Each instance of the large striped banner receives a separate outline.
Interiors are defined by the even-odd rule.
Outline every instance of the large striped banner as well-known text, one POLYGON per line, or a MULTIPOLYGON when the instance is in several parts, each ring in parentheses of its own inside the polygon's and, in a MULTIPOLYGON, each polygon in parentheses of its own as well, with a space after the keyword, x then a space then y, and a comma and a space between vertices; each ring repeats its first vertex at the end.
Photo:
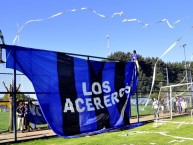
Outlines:
POLYGON ((98 132, 108 130, 108 129, 119 128, 130 124, 130 96, 136 91, 137 84, 136 68, 134 62, 111 62, 88 60, 70 56, 64 53, 37 49, 27 48, 16 46, 6 45, 6 54, 7 58, 6 67, 15 69, 25 74, 32 83, 34 88, 43 114, 47 122, 54 132, 59 135, 65 137, 74 137, 93 132, 98 132))

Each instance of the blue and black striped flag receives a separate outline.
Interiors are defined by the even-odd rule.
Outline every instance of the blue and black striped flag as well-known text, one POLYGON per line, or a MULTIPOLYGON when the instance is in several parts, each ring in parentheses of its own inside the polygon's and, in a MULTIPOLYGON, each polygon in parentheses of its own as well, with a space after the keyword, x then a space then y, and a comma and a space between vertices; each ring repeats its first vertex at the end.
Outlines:
POLYGON ((14 68, 26 75, 32 83, 36 92, 39 103, 43 114, 47 122, 54 132, 59 135, 65 137, 70 137, 92 132, 100 132, 101 130, 105 130, 122 127, 130 124, 130 96, 136 91, 137 83, 136 68, 134 62, 103 62, 91 60, 87 60, 67 55, 65 53, 50 51, 6 45, 6 50, 7 60, 6 64, 7 68, 14 68))

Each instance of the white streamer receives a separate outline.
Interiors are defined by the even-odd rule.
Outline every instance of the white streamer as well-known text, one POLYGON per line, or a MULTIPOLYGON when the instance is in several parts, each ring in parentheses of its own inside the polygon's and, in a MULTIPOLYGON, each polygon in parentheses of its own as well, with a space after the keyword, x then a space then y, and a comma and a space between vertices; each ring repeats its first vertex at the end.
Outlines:
POLYGON ((145 27, 143 28, 147 28, 148 26, 160 23, 166 23, 167 24, 169 28, 173 29, 175 27, 173 26, 185 19, 190 18, 188 15, 187 17, 180 19, 176 20, 173 24, 169 22, 169 20, 165 18, 163 19, 150 24, 145 23, 136 18, 130 19, 123 19, 122 22, 131 22, 135 21, 139 23, 145 27))
POLYGON ((79 9, 65 10, 63 11, 50 16, 48 18, 40 19, 29 20, 27 21, 19 28, 18 29, 17 33, 13 40, 13 44, 15 44, 15 41, 19 39, 19 35, 26 25, 30 23, 35 22, 45 21, 51 19, 55 17, 57 17, 61 15, 66 12, 74 12, 83 10, 87 10, 90 11, 95 14, 99 16, 99 17, 106 18, 112 18, 118 15, 118 16, 122 16, 123 14, 123 12, 117 12, 111 15, 113 16, 109 17, 99 13, 92 9, 88 8, 81 8, 79 9))
POLYGON ((191 28, 192 29, 193 27, 190 27, 190 29, 188 29, 188 31, 187 31, 180 37, 166 50, 159 58, 156 62, 154 66, 154 70, 153 74, 152 83, 149 95, 145 105, 141 110, 144 110, 147 105, 149 101, 149 99, 151 96, 155 81, 156 71, 156 66, 159 61, 160 60, 170 51, 175 47, 177 43, 181 40, 186 33, 190 31, 191 28))
MULTIPOLYGON (((157 64, 159 61, 160 59, 161 61, 161 57, 162 59, 164 55, 165 56, 171 49, 175 47, 178 42, 179 42, 182 37, 178 38, 180 39, 176 39, 178 40, 172 44, 159 58, 156 62, 154 66, 153 76, 152 81, 151 89, 150 90, 149 97, 148 98, 152 97, 151 96, 155 81, 156 72, 156 68, 157 64)), ((147 105, 149 101, 149 99, 147 99, 146 103, 142 110, 144 110, 144 109, 147 105)))
POLYGON ((176 24, 180 22, 182 20, 177 20, 177 21, 173 23, 176 24))
POLYGON ((135 21, 140 24, 144 27, 146 28, 146 27, 150 25, 148 24, 146 24, 141 21, 142 20, 137 19, 133 18, 135 19, 123 19, 122 22, 134 22, 135 21))
POLYGON ((125 13, 123 12, 118 12, 116 13, 115 13, 111 16, 112 18, 116 16, 117 15, 121 16, 125 13))
POLYGON ((62 12, 60 12, 54 15, 49 17, 48 19, 58 16, 64 13, 62 12))
POLYGON ((137 19, 126 19, 122 20, 122 22, 128 22, 137 21, 137 19))
MULTIPOLYGON (((63 11, 50 16, 48 18, 40 19, 29 20, 27 21, 19 28, 18 29, 17 33, 13 40, 13 44, 15 44, 15 42, 17 39, 19 43, 19 35, 25 26, 30 23, 35 22, 45 21, 51 19, 55 17, 57 17, 65 13, 66 12, 74 12, 78 11, 87 10, 97 15, 102 18, 115 18, 113 17, 118 16, 122 17, 124 13, 123 11, 114 13, 109 17, 99 13, 95 10, 88 8, 78 8, 80 9, 65 10, 63 11)), ((165 22, 169 27, 170 28, 174 28, 174 25, 180 22, 184 19, 186 19, 190 17, 186 17, 181 20, 179 19, 173 23, 173 25, 170 23, 168 19, 163 19, 152 24, 159 23, 165 22)), ((122 22, 133 22, 135 21, 140 24, 145 28, 146 28, 151 25, 146 23, 145 23, 140 20, 136 18, 132 18, 134 19, 123 19, 122 22)))
MULTIPOLYGON (((166 23, 170 28, 174 28, 175 27, 171 25, 167 19, 162 19, 162 20, 157 22, 157 23, 166 22, 166 23)), ((178 21, 179 21, 179 20, 178 19, 178 21)))

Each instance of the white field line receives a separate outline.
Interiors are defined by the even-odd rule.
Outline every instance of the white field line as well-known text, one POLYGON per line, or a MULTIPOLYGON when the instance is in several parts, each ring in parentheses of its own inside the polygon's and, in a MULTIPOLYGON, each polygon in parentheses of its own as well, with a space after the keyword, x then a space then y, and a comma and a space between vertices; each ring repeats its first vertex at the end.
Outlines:
POLYGON ((184 139, 185 142, 185 140, 189 140, 193 141, 193 138, 184 137, 178 136, 176 136, 170 135, 165 132, 157 132, 143 131, 131 131, 133 132, 123 133, 120 135, 118 136, 123 136, 123 137, 137 134, 161 134, 159 135, 170 137, 176 139, 180 139, 182 143, 184 139))

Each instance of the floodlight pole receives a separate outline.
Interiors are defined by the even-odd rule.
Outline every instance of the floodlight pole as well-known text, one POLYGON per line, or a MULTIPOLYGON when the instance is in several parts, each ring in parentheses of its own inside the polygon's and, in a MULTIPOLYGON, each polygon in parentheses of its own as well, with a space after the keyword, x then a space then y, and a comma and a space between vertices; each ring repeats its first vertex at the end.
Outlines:
POLYGON ((107 38, 107 45, 108 55, 110 55, 110 37, 107 33, 106 40, 107 38))
POLYGON ((167 80, 167 87, 169 84, 169 79, 168 70, 166 66, 166 70, 167 80))
MULTIPOLYGON (((191 100, 191 107, 193 107, 193 85, 191 85, 191 88, 192 96, 190 100, 191 100)), ((190 70, 190 80, 192 83, 192 72, 190 70)))
MULTIPOLYGON (((190 101, 191 99, 191 107, 193 107, 193 85, 191 85, 191 87, 192 95, 190 101)), ((190 69, 190 82, 192 82, 193 81, 192 78, 192 73, 190 69)), ((191 61, 190 61, 189 65, 190 67, 192 62, 193 56, 193 54, 191 57, 191 61)))
MULTIPOLYGON (((185 61, 185 65, 186 77, 186 81, 188 84, 188 76, 187 69, 186 56, 186 51, 185 50, 186 44, 183 44, 182 46, 184 49, 184 53, 185 61)), ((187 84, 187 88, 188 90, 188 86, 187 84)))

